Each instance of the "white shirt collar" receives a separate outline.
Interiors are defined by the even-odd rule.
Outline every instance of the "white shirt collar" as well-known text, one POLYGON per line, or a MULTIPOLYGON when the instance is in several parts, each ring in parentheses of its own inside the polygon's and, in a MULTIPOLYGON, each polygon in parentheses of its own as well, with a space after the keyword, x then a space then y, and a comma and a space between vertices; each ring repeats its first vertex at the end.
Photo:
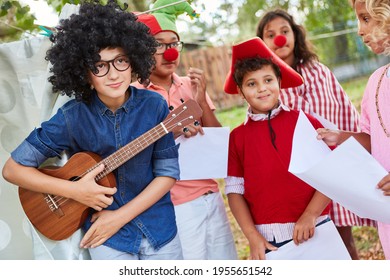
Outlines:
MULTIPOLYGON (((254 121, 263 121, 268 119, 268 114, 256 114, 252 113, 252 110, 250 106, 249 106, 247 111, 246 118, 244 124, 246 124, 249 119, 249 118, 254 121)), ((290 111, 290 109, 289 107, 285 105, 279 100, 279 106, 276 108, 272 110, 270 118, 272 119, 273 118, 277 115, 283 110, 284 111, 290 111)))

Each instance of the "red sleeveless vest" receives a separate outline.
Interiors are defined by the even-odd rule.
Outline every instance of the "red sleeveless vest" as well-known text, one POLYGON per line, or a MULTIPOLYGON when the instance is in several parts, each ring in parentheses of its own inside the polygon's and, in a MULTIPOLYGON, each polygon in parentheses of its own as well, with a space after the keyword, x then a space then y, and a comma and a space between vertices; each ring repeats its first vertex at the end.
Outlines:
MULTIPOLYGON (((288 169, 291 154, 293 135, 299 113, 298 111, 293 110, 289 111, 282 111, 270 121, 276 136, 275 140, 276 148, 272 145, 268 121, 252 121, 250 118, 247 123, 236 128, 231 132, 229 145, 228 176, 244 177, 245 189, 244 197, 247 202, 254 220, 255 224, 263 224, 296 222, 303 212, 313 196, 315 189, 310 186, 289 172, 288 169)), ((321 123, 312 117, 307 115, 309 119, 315 128, 322 127, 321 123)), ((326 214, 330 211, 328 206, 321 214, 326 214)))

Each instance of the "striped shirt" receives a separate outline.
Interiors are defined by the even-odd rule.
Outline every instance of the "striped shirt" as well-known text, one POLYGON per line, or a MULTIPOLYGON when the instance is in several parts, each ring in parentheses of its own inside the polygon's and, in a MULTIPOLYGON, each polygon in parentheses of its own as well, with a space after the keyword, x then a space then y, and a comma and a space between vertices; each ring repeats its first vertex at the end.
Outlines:
MULTIPOLYGON (((338 129, 357 132, 360 131, 359 124, 359 114, 357 110, 354 106, 334 75, 329 68, 319 62, 313 62, 307 65, 299 64, 296 70, 301 74, 304 79, 304 84, 294 88, 281 89, 281 93, 280 98, 283 103, 296 110, 302 110, 309 114, 317 114, 334 124, 338 129)), ((376 226, 375 222, 371 220, 361 218, 357 216, 337 203, 333 203, 329 214, 336 226, 376 226)))
POLYGON ((310 114, 316 113, 336 125, 338 129, 359 132, 359 113, 352 103, 332 72, 324 64, 318 63, 312 63, 309 67, 301 64, 298 65, 297 70, 304 79, 304 84, 300 86, 292 88, 281 89, 281 94, 280 98, 283 103, 296 110, 302 110, 310 114))

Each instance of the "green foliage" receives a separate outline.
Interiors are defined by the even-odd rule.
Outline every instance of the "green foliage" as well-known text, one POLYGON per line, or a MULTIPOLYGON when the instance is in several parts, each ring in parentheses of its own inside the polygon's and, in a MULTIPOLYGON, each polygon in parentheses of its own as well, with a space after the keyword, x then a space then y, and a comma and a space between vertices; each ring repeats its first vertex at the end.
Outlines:
MULTIPOLYGON (((182 37, 187 42, 196 42, 206 45, 216 44, 215 45, 230 44, 253 37, 260 17, 268 10, 278 7, 288 10, 298 22, 303 24, 307 30, 309 38, 323 34, 356 28, 356 21, 353 9, 349 6, 348 1, 330 0, 293 0, 219 0, 219 10, 207 15, 207 4, 199 4, 198 0, 193 0, 193 6, 202 14, 198 20, 185 21, 188 31, 183 32, 182 37)), ((321 62, 331 67, 343 62, 353 60, 359 60, 372 54, 362 45, 361 41, 354 32, 335 36, 331 35, 325 38, 312 41, 315 46, 321 62)), ((28 6, 22 6, 18 1, 0 0, 0 42, 16 40, 21 38, 23 31, 38 32, 38 28, 34 23, 35 17, 31 14, 28 6)), ((146 11, 155 0, 118 0, 119 2, 128 4, 128 11, 146 11)), ((75 4, 90 0, 47 0, 47 3, 59 13, 66 3, 75 4)), ((178 24, 183 24, 183 17, 178 17, 178 24)), ((108 0, 99 0, 104 4, 108 0)))
POLYGON ((331 0, 302 0, 298 1, 286 0, 244 0, 240 1, 230 0, 224 0, 220 7, 219 15, 223 15, 225 10, 228 10, 230 18, 236 13, 237 17, 235 21, 226 26, 231 31, 228 37, 224 39, 226 43, 241 41, 255 36, 257 24, 264 13, 271 9, 277 8, 281 8, 286 10, 292 14, 297 22, 305 26, 309 38, 314 36, 326 34, 339 31, 352 30, 351 33, 341 34, 330 34, 326 38, 319 40, 313 40, 316 50, 321 62, 330 66, 334 66, 339 63, 355 59, 360 59, 362 55, 367 55, 367 53, 360 53, 364 48, 357 49, 358 41, 356 34, 356 19, 352 8, 347 1, 331 0), (235 29, 239 32, 234 33, 235 29), (359 57, 355 56, 359 53, 359 57))
POLYGON ((80 4, 80 0, 47 0, 48 5, 52 6, 56 12, 57 11, 59 14, 61 11, 61 10, 65 4, 72 4, 76 5, 80 4))
MULTIPOLYGON (((127 4, 129 8, 129 10, 134 11, 145 11, 151 2, 151 0, 131 0, 133 1, 125 0, 118 0, 118 2, 123 8, 125 3, 126 4, 127 4)), ((72 4, 76 5, 89 0, 47 0, 47 3, 51 6, 60 14, 61 10, 65 4, 72 4)), ((100 0, 98 1, 104 5, 106 4, 108 0, 100 0)))
POLYGON ((30 6, 23 6, 17 1, 0 1, 0 42, 7 41, 11 41, 19 38, 24 31, 31 31, 35 29, 34 23, 35 17, 34 15, 30 14, 30 6))
POLYGON ((223 110, 216 112, 216 115, 222 126, 225 126, 230 127, 231 130, 239 125, 244 122, 246 114, 246 111, 247 107, 245 106, 239 106, 227 110, 223 110))
MULTIPOLYGON (((83 2, 92 1, 90 0, 47 0, 47 3, 51 6, 59 13, 60 13, 62 9, 65 4, 72 4, 77 5, 83 2)), ((131 1, 122 0, 118 0, 118 2, 123 8, 124 4, 124 3, 129 4, 129 2, 133 2, 139 4, 137 5, 141 5, 145 3, 147 1, 141 1, 137 0, 131 1)), ((108 0, 99 0, 100 3, 104 5, 107 4, 108 0)))
POLYGON ((252 27, 250 32, 254 37, 256 33, 256 27, 259 20, 261 16, 269 10, 276 8, 281 8, 289 11, 290 4, 290 0, 275 0, 271 1, 263 0, 247 0, 240 9, 238 15, 237 23, 241 26, 242 25, 252 27))
MULTIPOLYGON (((330 0, 320 0, 316 1, 306 0, 300 0, 300 10, 302 11, 305 18, 304 25, 308 31, 309 37, 324 34, 356 28, 356 19, 352 8, 348 3, 348 1, 330 0)), ((321 61, 328 65, 336 64, 341 62, 350 60, 350 54, 356 53, 355 31, 349 34, 342 34, 338 36, 330 36, 318 41, 313 41, 321 61)))
MULTIPOLYGON (((28 5, 21 5, 19 1, 0 0, 0 43, 19 40, 27 30, 30 33, 37 33, 40 31, 38 26, 34 24, 36 17, 32 14, 28 5)), ((117 0, 123 7, 125 3, 128 5, 130 11, 146 11, 152 0, 135 0, 131 1, 127 0, 117 0)), ((47 0, 47 4, 52 7, 59 14, 65 4, 72 4, 77 5, 83 2, 92 0, 47 0)), ((100 0, 101 4, 106 4, 108 0, 100 0)))

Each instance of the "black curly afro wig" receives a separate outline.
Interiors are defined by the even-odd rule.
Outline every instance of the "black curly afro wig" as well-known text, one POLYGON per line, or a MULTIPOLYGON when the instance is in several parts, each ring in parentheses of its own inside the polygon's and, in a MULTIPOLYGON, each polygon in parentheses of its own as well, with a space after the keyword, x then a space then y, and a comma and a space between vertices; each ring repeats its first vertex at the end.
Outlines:
POLYGON ((137 17, 132 13, 125 11, 126 7, 122 9, 117 2, 113 0, 109 1, 105 6, 101 5, 98 0, 87 1, 80 5, 79 14, 73 14, 67 19, 61 20, 56 34, 52 36, 53 46, 48 50, 46 58, 52 65, 50 70, 52 74, 49 78, 49 82, 53 85, 53 91, 70 97, 74 95, 77 100, 86 102, 90 101, 93 91, 90 86, 87 72, 95 70, 95 65, 100 59, 99 53, 102 49, 119 47, 123 49, 129 58, 133 74, 141 84, 148 81, 151 71, 155 64, 154 55, 157 44, 155 40, 149 33, 149 28, 142 23, 137 21, 137 17))

